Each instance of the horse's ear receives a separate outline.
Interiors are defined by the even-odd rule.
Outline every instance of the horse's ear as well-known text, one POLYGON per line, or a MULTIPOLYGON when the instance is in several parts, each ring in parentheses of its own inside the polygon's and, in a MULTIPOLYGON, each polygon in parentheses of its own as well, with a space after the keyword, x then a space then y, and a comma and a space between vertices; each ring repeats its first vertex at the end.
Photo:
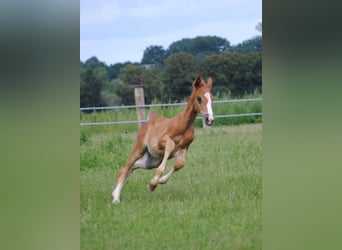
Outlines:
POLYGON ((207 82, 207 86, 210 90, 212 87, 213 81, 211 77, 208 77, 207 82))
POLYGON ((202 83, 202 80, 200 76, 198 76, 193 83, 193 88, 197 88, 196 89, 200 87, 202 83))

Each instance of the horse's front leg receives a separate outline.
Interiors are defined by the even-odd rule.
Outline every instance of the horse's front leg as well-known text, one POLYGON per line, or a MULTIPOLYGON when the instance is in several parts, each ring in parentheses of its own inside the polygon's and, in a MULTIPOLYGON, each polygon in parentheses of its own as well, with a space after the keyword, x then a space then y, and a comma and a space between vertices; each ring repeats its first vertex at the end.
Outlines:
POLYGON ((165 145, 164 154, 161 164, 158 167, 156 171, 156 175, 152 178, 148 186, 150 191, 154 191, 154 190, 157 186, 161 177, 163 174, 164 173, 166 164, 169 157, 175 148, 175 144, 173 140, 168 136, 165 136, 163 139, 163 144, 165 145))
POLYGON ((187 150, 188 149, 181 149, 174 153, 175 160, 173 168, 165 175, 159 179, 159 184, 163 184, 167 183, 167 182, 174 172, 177 171, 182 168, 185 164, 185 158, 187 150))

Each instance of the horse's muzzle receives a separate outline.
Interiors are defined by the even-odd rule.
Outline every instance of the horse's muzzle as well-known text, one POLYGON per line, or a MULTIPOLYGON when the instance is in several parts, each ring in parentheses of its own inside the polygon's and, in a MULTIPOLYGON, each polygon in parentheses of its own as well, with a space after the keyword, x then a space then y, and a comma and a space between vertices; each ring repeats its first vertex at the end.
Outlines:
POLYGON ((207 127, 208 126, 212 126, 214 122, 214 118, 209 116, 209 114, 205 114, 203 117, 204 121, 207 127))

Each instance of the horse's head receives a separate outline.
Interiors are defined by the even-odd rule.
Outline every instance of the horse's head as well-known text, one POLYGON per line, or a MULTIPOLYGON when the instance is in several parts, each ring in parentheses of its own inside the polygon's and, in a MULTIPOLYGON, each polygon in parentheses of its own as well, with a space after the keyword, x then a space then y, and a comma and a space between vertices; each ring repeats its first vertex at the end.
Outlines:
POLYGON ((211 77, 210 76, 207 80, 207 84, 201 77, 198 76, 193 83, 193 88, 191 96, 191 100, 196 111, 201 114, 204 121, 207 126, 211 126, 214 122, 214 118, 212 109, 213 95, 211 91, 211 89, 213 81, 211 77))

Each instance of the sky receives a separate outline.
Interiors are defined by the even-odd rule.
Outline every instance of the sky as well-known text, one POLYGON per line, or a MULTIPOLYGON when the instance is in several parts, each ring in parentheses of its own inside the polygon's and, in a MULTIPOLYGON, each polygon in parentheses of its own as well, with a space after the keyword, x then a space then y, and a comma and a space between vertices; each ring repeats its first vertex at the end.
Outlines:
POLYGON ((145 49, 152 45, 162 46, 166 50, 170 44, 185 38, 194 38, 198 36, 217 36, 228 40, 232 46, 260 34, 255 28, 256 24, 262 21, 262 0, 256 0, 95 0, 80 0, 80 60, 84 62, 94 55, 101 61, 109 65, 127 61, 140 63, 145 49))

